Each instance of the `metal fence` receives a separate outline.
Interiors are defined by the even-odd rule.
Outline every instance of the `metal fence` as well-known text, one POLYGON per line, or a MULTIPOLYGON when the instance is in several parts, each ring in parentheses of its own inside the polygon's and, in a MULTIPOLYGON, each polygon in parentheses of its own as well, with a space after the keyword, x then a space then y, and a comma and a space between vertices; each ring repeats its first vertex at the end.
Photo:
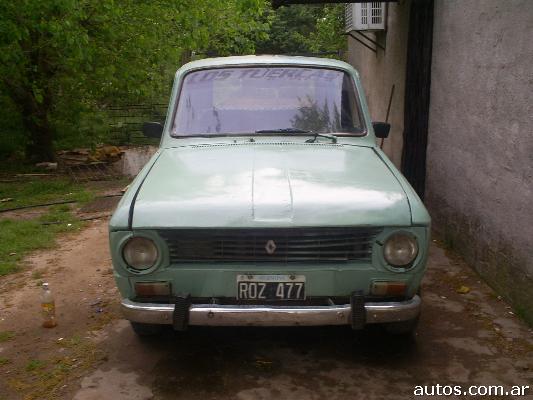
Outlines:
POLYGON ((110 143, 118 145, 138 145, 157 144, 158 140, 144 137, 142 130, 142 125, 144 122, 151 121, 164 123, 167 110, 167 104, 130 104, 128 105, 112 106, 107 109, 110 122, 110 143))

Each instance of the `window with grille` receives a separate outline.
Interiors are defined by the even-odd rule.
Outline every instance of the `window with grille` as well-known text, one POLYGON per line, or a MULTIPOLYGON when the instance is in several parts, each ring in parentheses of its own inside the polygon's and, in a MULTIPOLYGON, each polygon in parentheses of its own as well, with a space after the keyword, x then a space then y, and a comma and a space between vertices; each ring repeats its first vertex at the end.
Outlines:
POLYGON ((350 3, 346 4, 346 32, 354 31, 372 31, 383 30, 385 29, 386 15, 385 16, 386 8, 386 4, 383 2, 364 2, 362 3, 350 3))

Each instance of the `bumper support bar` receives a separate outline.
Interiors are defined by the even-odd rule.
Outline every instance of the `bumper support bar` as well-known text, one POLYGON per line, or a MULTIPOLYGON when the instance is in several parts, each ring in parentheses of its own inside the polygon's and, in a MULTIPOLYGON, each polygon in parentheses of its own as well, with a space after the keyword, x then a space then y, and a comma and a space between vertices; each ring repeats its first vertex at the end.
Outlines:
POLYGON ((188 323, 190 305, 191 305, 190 297, 187 293, 187 295, 180 295, 176 297, 175 303, 173 311, 173 318, 172 322, 174 330, 179 331, 184 331, 187 329, 188 323))
POLYGON ((363 294, 359 292, 356 292, 352 294, 350 301, 351 301, 351 321, 352 329, 357 330, 363 329, 366 323, 366 313, 365 300, 363 294))

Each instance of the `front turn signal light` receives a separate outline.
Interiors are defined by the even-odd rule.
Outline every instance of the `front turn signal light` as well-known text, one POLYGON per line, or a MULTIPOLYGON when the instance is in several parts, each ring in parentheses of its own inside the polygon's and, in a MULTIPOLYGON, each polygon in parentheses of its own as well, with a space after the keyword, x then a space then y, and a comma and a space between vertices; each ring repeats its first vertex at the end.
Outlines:
POLYGON ((400 297, 406 295, 407 286, 405 282, 395 282, 383 281, 381 282, 373 282, 371 289, 371 294, 378 296, 396 296, 400 297))
POLYGON ((138 282, 134 284, 135 289, 136 297, 146 297, 169 296, 171 293, 171 288, 169 282, 138 282))

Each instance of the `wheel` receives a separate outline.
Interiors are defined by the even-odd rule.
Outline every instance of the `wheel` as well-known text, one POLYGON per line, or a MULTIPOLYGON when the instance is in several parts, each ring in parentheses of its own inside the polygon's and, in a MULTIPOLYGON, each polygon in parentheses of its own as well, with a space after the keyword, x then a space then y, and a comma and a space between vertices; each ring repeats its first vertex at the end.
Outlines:
POLYGON ((384 324, 384 327, 387 332, 392 335, 403 336, 411 336, 415 331, 417 327, 419 320, 418 315, 416 318, 411 320, 398 322, 395 322, 384 324))
POLYGON ((144 337, 153 336, 159 334, 163 329, 163 325, 155 324, 148 324, 144 323, 132 322, 130 321, 131 326, 134 332, 139 336, 144 337))

